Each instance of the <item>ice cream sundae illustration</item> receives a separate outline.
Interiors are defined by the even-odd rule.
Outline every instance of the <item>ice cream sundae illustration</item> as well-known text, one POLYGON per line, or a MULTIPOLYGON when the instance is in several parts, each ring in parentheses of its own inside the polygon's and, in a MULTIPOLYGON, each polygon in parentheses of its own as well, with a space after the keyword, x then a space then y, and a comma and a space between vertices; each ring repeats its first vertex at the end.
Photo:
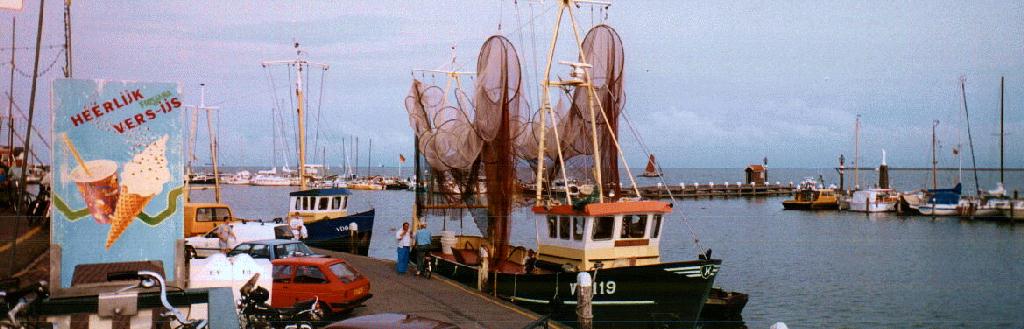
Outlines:
POLYGON ((163 190, 163 185, 171 180, 171 176, 166 155, 166 147, 168 136, 166 135, 149 144, 141 153, 136 154, 132 160, 125 164, 121 174, 119 195, 114 212, 110 219, 111 226, 109 230, 105 247, 109 249, 150 201, 163 190))

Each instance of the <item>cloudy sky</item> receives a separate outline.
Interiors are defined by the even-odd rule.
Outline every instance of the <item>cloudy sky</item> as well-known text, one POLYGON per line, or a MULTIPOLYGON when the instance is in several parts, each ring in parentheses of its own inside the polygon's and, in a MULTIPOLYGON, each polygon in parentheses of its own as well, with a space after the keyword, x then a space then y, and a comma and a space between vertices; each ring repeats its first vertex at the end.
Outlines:
MULTIPOLYGON (((966 149, 966 124, 962 117, 958 77, 965 76, 971 127, 980 167, 998 166, 999 76, 1006 76, 1007 165, 1024 166, 1024 1, 825 2, 799 1, 790 2, 616 1, 608 11, 583 5, 576 14, 583 29, 604 22, 616 28, 625 43, 627 115, 665 167, 741 167, 767 156, 774 167, 830 167, 842 152, 850 159, 854 146, 854 120, 859 113, 862 121, 861 164, 875 166, 884 147, 893 167, 929 167, 931 120, 940 120, 941 165, 955 166, 950 150, 960 132, 966 149)), ((272 162, 271 110, 275 97, 260 61, 293 58, 292 40, 300 41, 312 60, 332 64, 324 79, 319 146, 328 146, 328 162, 339 164, 341 139, 358 135, 365 153, 367 140, 373 139, 374 158, 386 165, 397 165, 397 153, 412 154, 412 136, 402 103, 411 82, 410 69, 442 67, 450 58, 450 45, 457 45, 458 64, 472 71, 479 48, 487 36, 501 32, 515 44, 533 86, 540 82, 532 72, 535 59, 542 60, 554 21, 555 1, 402 1, 288 2, 196 1, 75 1, 72 7, 74 77, 181 82, 187 104, 198 103, 199 83, 207 83, 207 103, 220 106, 221 158, 225 165, 263 165, 272 162)), ((8 62, 11 18, 17 16, 17 67, 30 73, 33 51, 21 48, 34 44, 38 2, 28 0, 21 12, 0 10, 0 58, 8 62)), ((47 2, 42 45, 62 44, 62 0, 47 2)), ((59 62, 40 81, 36 124, 49 136, 49 82, 61 75, 59 62)), ((16 72, 15 103, 27 110, 30 79, 16 72)), ((645 162, 633 137, 624 142, 632 163, 645 162)), ((60 50, 44 47, 39 64, 43 70, 57 58, 60 50)), ((316 104, 320 73, 312 75, 311 96, 316 104)), ((289 76, 281 69, 270 71, 279 87, 289 76)), ((0 66, 1 88, 6 92, 9 65, 0 66)), ((572 53, 562 50, 557 59, 572 59, 572 53)), ((282 90, 276 98, 288 102, 282 90)))

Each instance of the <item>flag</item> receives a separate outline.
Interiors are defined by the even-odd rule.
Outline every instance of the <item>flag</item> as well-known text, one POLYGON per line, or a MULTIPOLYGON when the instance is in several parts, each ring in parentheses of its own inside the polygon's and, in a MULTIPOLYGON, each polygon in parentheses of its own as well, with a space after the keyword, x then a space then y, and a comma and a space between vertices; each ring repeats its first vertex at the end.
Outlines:
POLYGON ((400 154, 399 157, 399 159, 401 163, 405 163, 406 161, 405 157, 403 156, 405 155, 400 154))

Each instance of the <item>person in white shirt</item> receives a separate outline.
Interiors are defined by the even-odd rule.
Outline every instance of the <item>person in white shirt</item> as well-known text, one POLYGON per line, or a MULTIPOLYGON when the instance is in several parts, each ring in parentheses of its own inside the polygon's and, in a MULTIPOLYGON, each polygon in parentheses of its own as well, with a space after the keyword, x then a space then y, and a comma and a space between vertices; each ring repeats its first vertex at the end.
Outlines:
POLYGON ((478 273, 478 290, 483 291, 486 287, 488 281, 489 269, 489 251, 490 247, 487 242, 482 242, 479 248, 478 252, 480 259, 480 267, 478 273))
POLYGON ((410 226, 408 222, 402 224, 402 229, 396 232, 397 253, 396 266, 396 271, 400 274, 405 274, 408 268, 411 243, 411 235, 410 226))
POLYGON ((289 223, 293 236, 293 240, 299 240, 308 238, 308 232, 301 217, 297 216, 292 216, 289 223))

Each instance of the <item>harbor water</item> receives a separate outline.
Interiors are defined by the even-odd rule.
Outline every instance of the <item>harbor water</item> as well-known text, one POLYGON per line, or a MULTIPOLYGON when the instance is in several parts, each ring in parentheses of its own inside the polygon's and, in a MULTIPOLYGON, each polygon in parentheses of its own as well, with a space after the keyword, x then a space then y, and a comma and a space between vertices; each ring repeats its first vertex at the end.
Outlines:
MULTIPOLYGON (((743 312, 744 323, 751 328, 766 328, 779 320, 793 327, 897 327, 920 328, 947 327, 1024 327, 1024 225, 916 216, 900 217, 893 213, 871 214, 831 211, 784 211, 781 204, 785 197, 677 199, 672 219, 666 222, 661 245, 663 261, 695 259, 697 250, 694 237, 724 263, 715 284, 725 289, 748 293, 751 299, 743 312)), ((410 218, 414 196, 410 191, 353 191, 349 211, 361 211, 373 206, 377 211, 370 257, 395 259, 393 230, 410 218)), ((290 187, 266 187, 223 185, 223 197, 240 217, 269 219, 284 216, 290 187)), ((742 182, 743 169, 665 169, 664 184, 742 182)), ((511 242, 528 247, 535 246, 535 217, 525 206, 515 209, 511 242)), ((787 183, 821 175, 828 184, 838 184, 838 174, 830 169, 770 169, 769 181, 787 183)), ((891 170, 890 179, 894 188, 901 191, 931 187, 931 173, 926 170, 891 170)), ((437 235, 443 227, 468 234, 480 234, 476 224, 468 217, 461 221, 428 220, 431 230, 437 235)), ((1024 171, 1006 171, 1006 190, 1024 190, 1024 171)), ((994 189, 999 171, 978 172, 981 188, 994 189)), ((954 169, 939 172, 939 187, 951 187, 958 174, 954 169)), ((862 170, 859 176, 862 186, 871 186, 877 177, 875 171, 862 170)), ((974 190, 973 173, 964 170, 964 192, 974 190)), ((195 191, 193 201, 212 200, 212 191, 195 191)), ((373 168, 374 174, 396 175, 395 168, 373 168)), ((654 185, 662 179, 640 179, 640 185, 654 185)), ((853 179, 852 169, 846 175, 847 187, 853 179)))

